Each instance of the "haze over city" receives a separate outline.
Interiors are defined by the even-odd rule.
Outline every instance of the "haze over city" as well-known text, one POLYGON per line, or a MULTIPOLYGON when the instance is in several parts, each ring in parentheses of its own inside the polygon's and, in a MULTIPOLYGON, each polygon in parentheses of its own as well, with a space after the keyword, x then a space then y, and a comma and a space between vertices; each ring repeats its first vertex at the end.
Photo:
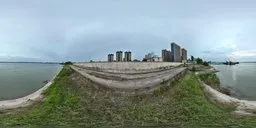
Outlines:
POLYGON ((84 1, 86 0, 67 1, 57 0, 53 1, 49 0, 40 1, 22 0, 24 1, 14 0, 12 1, 0 1, 0 29, 0 61, 63 61, 70 60, 75 61, 106 60, 107 53, 113 53, 118 50, 133 52, 133 59, 142 59, 146 53, 153 52, 161 57, 161 49, 170 49, 170 42, 176 42, 188 50, 188 56, 192 55, 196 57, 200 57, 206 60, 219 61, 225 61, 225 59, 230 58, 236 61, 256 61, 256 50, 254 34, 256 27, 255 22, 256 18, 256 1, 252 0, 243 1, 239 0, 217 0, 213 1, 197 0, 192 1, 188 0, 171 1, 167 0, 162 0, 158 1, 152 0, 134 0, 124 1, 104 0, 84 1))

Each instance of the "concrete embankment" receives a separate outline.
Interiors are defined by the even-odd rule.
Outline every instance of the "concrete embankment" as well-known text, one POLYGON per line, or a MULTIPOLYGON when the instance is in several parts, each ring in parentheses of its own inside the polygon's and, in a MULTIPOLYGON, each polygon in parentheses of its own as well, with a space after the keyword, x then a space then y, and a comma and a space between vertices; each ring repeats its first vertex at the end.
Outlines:
MULTIPOLYGON (((204 88, 204 91, 207 97, 210 101, 219 103, 228 105, 235 106, 236 108, 235 113, 241 115, 249 115, 254 114, 254 113, 256 110, 256 101, 252 101, 242 100, 236 98, 222 93, 214 89, 209 85, 205 84, 204 82, 199 79, 199 81, 204 88)), ((213 68, 206 72, 211 72, 215 73, 217 71, 213 68)), ((195 73, 198 74, 200 73, 195 73)))
POLYGON ((185 67, 181 67, 181 63, 145 63, 131 62, 128 64, 126 63, 94 63, 76 64, 73 66, 71 66, 75 71, 89 79, 93 82, 105 87, 117 90, 128 91, 136 91, 145 89, 149 90, 177 76, 184 73, 185 72, 187 68, 185 67), (131 65, 131 68, 129 68, 129 64, 131 65), (151 65, 148 67, 146 66, 151 65))
POLYGON ((105 62, 100 62, 102 63, 76 63, 75 65, 79 67, 85 68, 90 70, 106 72, 113 73, 121 74, 125 74, 148 73, 157 71, 162 70, 164 70, 182 65, 182 63, 178 63, 162 62, 113 62, 109 63, 105 62))
POLYGON ((229 105, 233 105, 237 108, 236 109, 235 113, 244 115, 253 114, 256 110, 256 101, 239 100, 239 99, 232 97, 222 93, 203 83, 202 83, 204 87, 204 92, 207 94, 208 98, 209 99, 214 102, 216 102, 229 105))
POLYGON ((42 92, 48 88, 54 81, 54 80, 59 73, 62 69, 64 67, 61 67, 57 73, 46 85, 35 92, 31 94, 24 97, 11 100, 8 100, 0 101, 0 110, 11 109, 22 107, 25 107, 32 104, 33 102, 41 100, 43 97, 42 92))

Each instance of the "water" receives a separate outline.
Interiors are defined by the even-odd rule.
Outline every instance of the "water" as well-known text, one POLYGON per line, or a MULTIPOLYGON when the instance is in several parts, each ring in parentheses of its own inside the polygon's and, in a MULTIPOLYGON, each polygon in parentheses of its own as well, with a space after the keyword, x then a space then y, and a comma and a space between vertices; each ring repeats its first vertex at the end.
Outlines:
POLYGON ((23 97, 32 93, 44 86, 46 84, 42 82, 46 80, 51 80, 56 73, 60 70, 60 65, 56 64, 45 64, 25 63, 0 63, 0 100, 5 100, 14 99, 18 98, 23 97))
POLYGON ((221 86, 225 87, 229 87, 236 91, 240 97, 241 99, 250 100, 256 100, 256 63, 241 63, 237 65, 228 66, 230 65, 213 65, 214 68, 220 71, 220 72, 217 73, 218 77, 220 78, 221 86))

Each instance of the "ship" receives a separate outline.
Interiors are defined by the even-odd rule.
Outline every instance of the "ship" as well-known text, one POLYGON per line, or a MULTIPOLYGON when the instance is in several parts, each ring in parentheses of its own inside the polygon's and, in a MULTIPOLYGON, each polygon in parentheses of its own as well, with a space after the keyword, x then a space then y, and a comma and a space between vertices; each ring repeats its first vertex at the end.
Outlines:
POLYGON ((230 61, 223 62, 224 65, 235 65, 240 63, 238 62, 233 62, 229 60, 230 61))
POLYGON ((235 62, 227 61, 222 64, 227 65, 234 65, 239 64, 239 62, 235 62))

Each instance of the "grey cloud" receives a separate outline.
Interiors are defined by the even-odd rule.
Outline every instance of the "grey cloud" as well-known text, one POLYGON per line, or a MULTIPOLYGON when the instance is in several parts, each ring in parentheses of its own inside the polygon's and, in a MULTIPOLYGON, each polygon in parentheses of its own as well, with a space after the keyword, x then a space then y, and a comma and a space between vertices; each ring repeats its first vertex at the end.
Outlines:
POLYGON ((23 58, 36 58, 36 60, 49 61, 63 61, 68 60, 81 61, 93 59, 99 59, 106 60, 106 53, 113 53, 117 50, 129 50, 133 52, 134 58, 140 59, 148 52, 152 51, 161 56, 161 49, 165 48, 170 49, 170 42, 175 41, 187 49, 189 55, 202 56, 208 59, 216 59, 216 55, 220 59, 224 59, 226 53, 230 53, 234 50, 230 45, 238 46, 236 50, 251 50, 256 48, 253 44, 255 41, 254 37, 256 14, 256 2, 253 0, 242 1, 238 0, 217 0, 213 1, 197 0, 193 1, 189 0, 174 1, 166 0, 157 1, 153 0, 131 0, 127 1, 105 0, 93 0, 95 1, 79 0, 72 1, 54 0, 34 1, 28 0, 16 0, 12 1, 0 1, 0 51, 9 55, 16 56, 20 55, 23 58), (225 48, 219 47, 224 44, 225 48))

